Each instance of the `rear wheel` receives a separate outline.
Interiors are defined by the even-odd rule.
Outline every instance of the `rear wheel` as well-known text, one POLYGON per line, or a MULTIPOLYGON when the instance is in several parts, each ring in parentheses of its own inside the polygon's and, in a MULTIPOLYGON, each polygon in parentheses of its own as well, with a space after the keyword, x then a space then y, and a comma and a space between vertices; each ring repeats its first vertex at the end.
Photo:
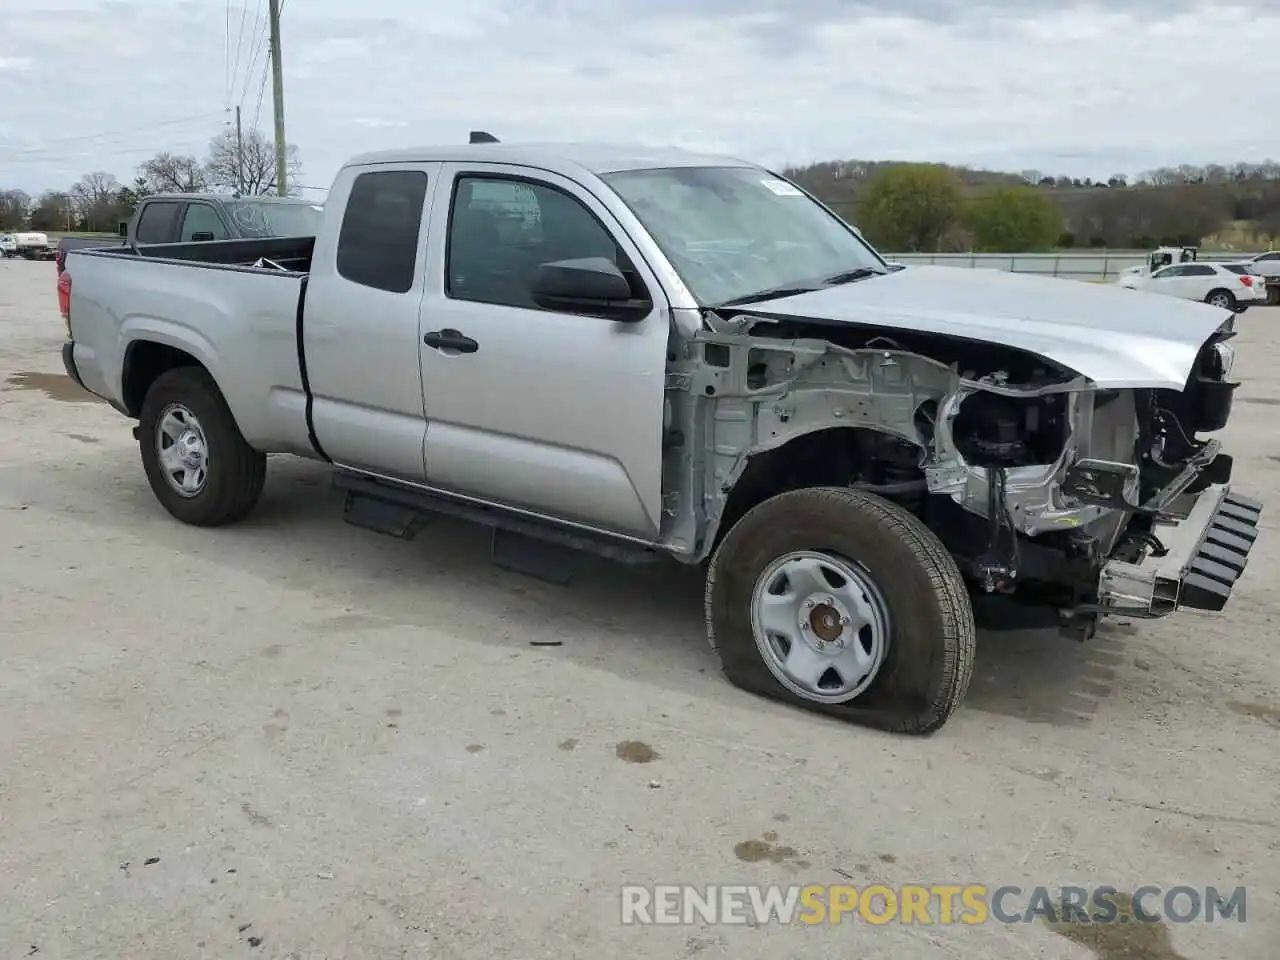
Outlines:
POLYGON ((1230 291, 1223 289, 1215 289, 1206 296, 1205 301, 1208 304, 1222 309, 1235 310, 1236 306, 1236 299, 1230 291))
POLYGON ((140 412, 139 436, 142 461, 153 493, 168 512, 183 522, 198 526, 221 526, 239 521, 255 506, 265 484, 266 456, 252 448, 243 438, 231 412, 211 375, 201 367, 182 367, 162 373, 148 390, 140 412))
POLYGON ((754 508, 728 532, 708 568, 705 604, 708 636, 719 653, 727 679, 746 690, 829 714, 860 725, 897 732, 927 734, 942 727, 964 698, 973 668, 975 628, 969 596, 954 562, 937 538, 913 516, 887 500, 845 488, 810 488, 784 493, 754 508))

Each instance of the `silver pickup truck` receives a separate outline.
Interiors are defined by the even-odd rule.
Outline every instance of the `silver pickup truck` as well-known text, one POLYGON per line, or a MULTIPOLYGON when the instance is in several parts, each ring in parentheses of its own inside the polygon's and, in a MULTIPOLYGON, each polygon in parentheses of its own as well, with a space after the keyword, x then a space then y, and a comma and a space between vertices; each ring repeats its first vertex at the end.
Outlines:
POLYGON ((179 521, 208 526, 232 523, 252 509, 264 485, 267 454, 286 453, 333 463, 350 523, 406 538, 441 511, 489 526, 495 562, 563 582, 584 554, 633 564, 663 558, 705 566, 707 633, 729 679, 740 687, 881 729, 922 734, 941 728, 965 695, 974 662, 976 598, 997 598, 1086 639, 1103 616, 1160 617, 1181 607, 1221 610, 1253 547, 1261 506, 1230 490, 1231 459, 1212 435, 1226 425, 1233 397, 1233 315, 1224 309, 1063 280, 927 266, 892 269, 853 228, 784 177, 743 161, 673 152, 484 142, 359 156, 336 175, 318 236, 71 252, 70 340, 62 351, 68 375, 135 421, 143 466, 157 499, 179 521))

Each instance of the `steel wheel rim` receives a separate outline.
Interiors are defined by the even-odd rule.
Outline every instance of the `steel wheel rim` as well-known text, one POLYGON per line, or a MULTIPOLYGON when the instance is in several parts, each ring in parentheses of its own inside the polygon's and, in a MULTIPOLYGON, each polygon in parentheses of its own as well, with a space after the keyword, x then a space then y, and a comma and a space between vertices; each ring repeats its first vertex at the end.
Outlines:
POLYGON ((1229 298, 1225 295, 1218 295, 1210 299, 1210 305, 1221 308, 1228 308, 1230 303, 1229 298))
POLYGON ((155 438, 159 467, 171 489, 181 497, 190 498, 199 495, 207 484, 210 462, 206 435, 197 417, 184 405, 175 403, 169 405, 162 411, 156 427, 155 438))
POLYGON ((751 625, 758 652, 775 679, 793 694, 813 702, 833 704, 847 702, 863 694, 876 678, 888 652, 891 624, 883 595, 864 567, 836 555, 818 551, 796 551, 775 559, 758 577, 751 597, 751 625))

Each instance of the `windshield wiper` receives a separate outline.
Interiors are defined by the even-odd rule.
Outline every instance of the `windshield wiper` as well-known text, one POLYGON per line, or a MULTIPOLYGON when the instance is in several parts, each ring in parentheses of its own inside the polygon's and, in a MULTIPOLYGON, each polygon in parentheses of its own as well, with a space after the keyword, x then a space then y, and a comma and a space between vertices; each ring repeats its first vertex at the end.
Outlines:
POLYGON ((833 286, 857 281, 874 276, 885 275, 884 271, 867 267, 859 267, 853 269, 834 274, 825 278, 822 282, 822 286, 833 286))
POLYGON ((787 285, 759 291, 731 299, 717 304, 716 308, 742 305, 807 293, 820 289, 820 286, 810 285, 787 285))
POLYGON ((814 284, 799 285, 793 284, 767 289, 719 303, 717 307, 737 306, 812 292, 827 287, 858 281, 873 276, 884 275, 884 271, 867 267, 859 267, 831 275, 814 284))

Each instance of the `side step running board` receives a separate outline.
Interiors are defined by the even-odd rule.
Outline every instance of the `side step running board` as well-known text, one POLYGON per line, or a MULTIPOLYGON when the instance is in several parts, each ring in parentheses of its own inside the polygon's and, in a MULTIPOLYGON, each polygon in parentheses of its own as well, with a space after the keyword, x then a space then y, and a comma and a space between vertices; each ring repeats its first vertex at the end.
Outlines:
POLYGON ((592 555, 631 565, 655 562, 665 554, 637 544, 562 527, 514 513, 339 470, 334 476, 333 485, 345 493, 344 520, 352 525, 408 541, 417 536, 434 515, 444 515, 490 527, 492 561, 500 567, 559 584, 568 583, 585 555, 592 555))

